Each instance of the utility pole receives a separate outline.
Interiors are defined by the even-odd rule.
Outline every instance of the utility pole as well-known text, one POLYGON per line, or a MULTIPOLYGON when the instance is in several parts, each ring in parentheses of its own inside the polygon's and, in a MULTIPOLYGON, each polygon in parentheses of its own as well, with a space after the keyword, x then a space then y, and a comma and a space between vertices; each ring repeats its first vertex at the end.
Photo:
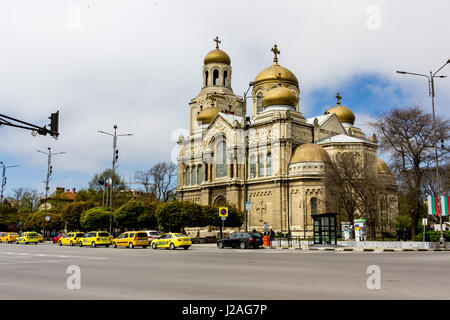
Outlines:
POLYGON ((7 166, 1 161, 0 160, 0 164, 2 167, 2 179, 1 190, 0 201, 0 205, 3 201, 4 193, 4 187, 5 189, 7 179, 6 178, 6 169, 9 168, 18 167, 18 165, 8 166, 7 166))
MULTIPOLYGON (((113 137, 113 154, 112 165, 111 182, 110 191, 109 206, 112 210, 113 193, 114 181, 115 175, 116 163, 118 159, 117 138, 121 136, 131 136, 134 134, 117 134, 117 125, 114 125, 114 134, 98 130, 99 133, 101 133, 109 135, 113 137)), ((112 216, 111 214, 110 221, 110 233, 112 233, 112 216)))
MULTIPOLYGON (((428 81, 429 96, 431 97, 432 107, 433 123, 433 127, 435 142, 435 146, 436 172, 437 196, 439 200, 440 188, 439 170, 438 149, 438 143, 436 123, 434 99, 435 95, 434 82, 434 78, 444 78, 447 76, 437 75, 440 70, 444 68, 448 64, 450 64, 450 58, 444 65, 439 68, 436 72, 430 71, 429 76, 425 74, 421 74, 408 72, 404 71, 395 71, 400 74, 404 74, 427 77, 428 81)), ((440 224, 440 247, 445 249, 445 241, 444 232, 442 224, 443 222, 442 211, 439 216, 440 224)))
MULTIPOLYGON (((34 150, 37 152, 45 154, 48 156, 48 163, 46 179, 45 184, 46 182, 45 193, 45 206, 44 211, 46 215, 47 212, 47 204, 49 187, 49 183, 51 178, 52 170, 51 159, 53 154, 54 155, 64 154, 67 152, 64 152, 52 153, 50 147, 48 147, 48 152, 44 152, 39 150, 34 150)), ((44 236, 45 238, 45 233, 44 236)))

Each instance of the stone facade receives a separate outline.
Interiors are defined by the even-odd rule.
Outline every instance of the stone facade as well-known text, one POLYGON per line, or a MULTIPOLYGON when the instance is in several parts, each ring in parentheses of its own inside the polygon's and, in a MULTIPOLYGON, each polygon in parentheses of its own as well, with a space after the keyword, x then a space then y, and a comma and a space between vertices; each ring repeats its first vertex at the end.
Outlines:
POLYGON ((206 55, 203 70, 203 86, 200 92, 190 103, 190 135, 186 137, 180 136, 179 142, 177 198, 205 205, 231 203, 244 210, 246 200, 252 202, 246 221, 248 229, 263 230, 265 221, 276 231, 286 232, 290 230, 294 236, 312 236, 312 215, 329 212, 339 213, 339 204, 331 204, 325 199, 327 187, 324 181, 329 159, 341 152, 355 152, 366 158, 375 160, 366 170, 375 170, 384 180, 387 186, 379 201, 379 232, 392 232, 390 225, 397 214, 397 199, 395 179, 390 171, 378 172, 377 161, 377 142, 373 139, 367 139, 361 129, 354 127, 348 114, 340 114, 340 95, 338 99, 337 111, 306 119, 300 111, 299 89, 296 77, 287 69, 278 65, 277 53, 275 55, 274 64, 260 73, 252 84, 253 116, 246 119, 246 99, 234 94, 231 85, 231 68, 229 56, 217 48, 206 55), (274 104, 263 107, 264 97, 275 87, 288 89, 298 98, 295 104, 274 104))

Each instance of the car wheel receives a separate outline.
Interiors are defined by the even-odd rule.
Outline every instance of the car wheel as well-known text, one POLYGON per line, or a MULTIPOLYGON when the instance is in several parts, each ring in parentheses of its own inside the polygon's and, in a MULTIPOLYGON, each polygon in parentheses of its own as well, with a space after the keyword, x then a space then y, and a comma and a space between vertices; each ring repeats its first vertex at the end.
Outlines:
POLYGON ((59 246, 62 246, 62 242, 60 240, 58 243, 59 246))
POLYGON ((246 243, 245 242, 241 242, 240 245, 240 249, 245 249, 246 247, 246 243))
POLYGON ((130 248, 134 248, 134 246, 132 242, 130 242, 128 246, 130 248))
POLYGON ((82 247, 83 245, 81 241, 79 241, 79 247, 82 247))
POLYGON ((114 247, 112 248, 117 248, 117 245, 114 241, 112 245, 114 247))
POLYGON ((218 241, 217 246, 219 249, 223 249, 224 247, 224 243, 223 242, 219 242, 218 241))
POLYGON ((70 246, 74 246, 74 245, 73 241, 70 241, 70 246))
POLYGON ((93 241, 92 240, 91 247, 95 247, 94 248, 96 247, 96 243, 93 241))
POLYGON ((157 249, 157 244, 155 243, 153 243, 152 246, 153 249, 157 249))
POLYGON ((172 242, 170 245, 170 250, 175 250, 175 246, 172 242))
POLYGON ((106 244, 105 247, 108 248, 109 246, 109 244, 106 244))
POLYGON ((143 249, 147 248, 147 245, 143 245, 142 248, 145 248, 143 249))
POLYGON ((188 250, 190 246, 184 246, 184 248, 183 246, 184 250, 188 250))

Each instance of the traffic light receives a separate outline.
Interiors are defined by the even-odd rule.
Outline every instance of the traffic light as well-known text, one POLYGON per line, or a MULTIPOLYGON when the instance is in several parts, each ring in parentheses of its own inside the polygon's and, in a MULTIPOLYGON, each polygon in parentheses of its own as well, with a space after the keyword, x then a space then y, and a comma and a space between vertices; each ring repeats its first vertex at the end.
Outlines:
POLYGON ((115 154, 115 160, 117 161, 119 156, 119 154, 118 156, 119 151, 120 150, 116 149, 115 154))
POLYGON ((51 113, 51 116, 48 118, 51 120, 50 125, 50 130, 54 133, 51 135, 55 135, 58 136, 59 134, 58 130, 59 120, 59 111, 55 112, 57 113, 51 113))

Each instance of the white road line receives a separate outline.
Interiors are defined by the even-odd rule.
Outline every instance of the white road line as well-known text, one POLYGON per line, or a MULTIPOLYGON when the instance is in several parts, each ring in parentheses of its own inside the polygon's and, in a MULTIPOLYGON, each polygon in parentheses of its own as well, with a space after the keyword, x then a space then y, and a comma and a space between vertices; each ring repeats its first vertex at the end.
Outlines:
POLYGON ((110 259, 105 257, 79 256, 57 255, 42 254, 38 254, 34 253, 35 254, 27 253, 22 253, 6 252, 4 253, 0 252, 0 254, 11 255, 21 256, 40 257, 51 257, 66 258, 81 259, 85 259, 104 260, 108 260, 110 259))
POLYGON ((4 263, 0 262, 0 265, 17 264, 34 264, 43 263, 62 262, 71 262, 85 260, 95 260, 93 259, 86 258, 84 259, 67 259, 51 260, 33 261, 22 261, 8 262, 4 263))

